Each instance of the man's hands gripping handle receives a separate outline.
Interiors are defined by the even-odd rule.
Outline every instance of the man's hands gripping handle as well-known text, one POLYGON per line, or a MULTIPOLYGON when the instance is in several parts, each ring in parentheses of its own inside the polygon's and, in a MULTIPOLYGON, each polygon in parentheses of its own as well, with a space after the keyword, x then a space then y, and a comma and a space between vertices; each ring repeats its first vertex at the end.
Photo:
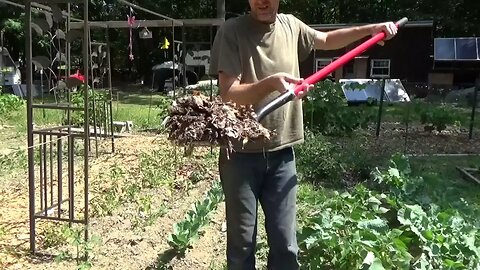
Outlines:
MULTIPOLYGON (((325 78, 331 73, 351 60, 387 37, 386 32, 379 32, 366 41, 331 63, 307 78, 300 83, 292 90, 286 91, 262 108, 257 113, 257 121, 261 120, 270 113, 290 101, 305 94, 304 92, 314 84, 325 78)), ((409 20, 405 17, 395 23, 398 28, 405 25, 409 20)))

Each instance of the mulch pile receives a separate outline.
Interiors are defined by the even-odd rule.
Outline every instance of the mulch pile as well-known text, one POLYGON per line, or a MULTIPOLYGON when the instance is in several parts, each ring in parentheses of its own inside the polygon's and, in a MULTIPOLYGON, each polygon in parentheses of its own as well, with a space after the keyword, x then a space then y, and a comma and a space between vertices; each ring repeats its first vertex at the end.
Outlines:
POLYGON ((226 103, 221 101, 220 97, 217 97, 212 100, 208 97, 200 94, 185 96, 177 99, 173 105, 169 109, 169 118, 166 123, 166 126, 169 131, 169 139, 179 145, 217 145, 226 146, 229 150, 238 142, 245 143, 249 141, 270 139, 271 132, 260 124, 256 119, 256 114, 251 106, 237 106, 233 103, 229 102, 226 103))

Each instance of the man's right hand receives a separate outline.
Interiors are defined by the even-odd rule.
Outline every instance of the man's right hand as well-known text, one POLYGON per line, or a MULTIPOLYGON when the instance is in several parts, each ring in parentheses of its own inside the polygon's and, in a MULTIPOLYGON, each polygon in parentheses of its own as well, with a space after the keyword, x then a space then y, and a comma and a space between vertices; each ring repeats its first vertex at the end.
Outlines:
MULTIPOLYGON (((257 82, 248 84, 241 84, 237 76, 232 76, 226 73, 222 72, 219 75, 220 96, 221 95, 223 101, 232 101, 240 105, 245 104, 255 104, 259 102, 269 94, 275 91, 282 93, 291 89, 293 90, 295 86, 304 82, 302 78, 297 78, 287 73, 277 73, 269 76, 257 82)), ((314 86, 305 84, 305 89, 299 93, 299 97, 305 95, 307 91, 311 89, 314 86)))
POLYGON ((294 77, 287 73, 277 73, 267 77, 265 80, 266 80, 268 85, 271 90, 271 92, 276 91, 283 93, 292 89, 298 84, 301 84, 304 80, 299 78, 294 77))
POLYGON ((270 76, 266 78, 273 89, 280 92, 281 93, 292 90, 299 84, 303 84, 304 88, 303 90, 299 92, 297 97, 300 99, 304 97, 307 93, 310 90, 314 87, 313 85, 309 85, 305 83, 304 84, 304 79, 294 77, 287 73, 277 73, 275 74, 270 76))

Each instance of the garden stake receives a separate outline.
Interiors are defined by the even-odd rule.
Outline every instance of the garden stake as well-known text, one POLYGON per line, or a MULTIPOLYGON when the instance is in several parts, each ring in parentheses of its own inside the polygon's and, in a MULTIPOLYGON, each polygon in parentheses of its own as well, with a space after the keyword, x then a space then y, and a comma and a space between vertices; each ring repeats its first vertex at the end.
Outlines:
POLYGON ((385 90, 385 79, 382 79, 381 82, 381 89, 380 98, 379 103, 380 101, 379 107, 377 123, 376 130, 376 138, 378 139, 380 132, 381 120, 383 109, 384 98, 385 90))
POLYGON ((473 102, 473 104, 471 114, 471 118, 469 132, 469 139, 471 140, 473 136, 473 129, 475 117, 476 109, 477 105, 477 101, 478 91, 480 91, 480 74, 479 74, 474 87, 473 102))
MULTIPOLYGON (((352 59, 359 55, 382 40, 386 37, 386 32, 380 32, 347 53, 312 75, 305 79, 303 83, 296 86, 295 88, 285 92, 270 102, 258 111, 256 119, 260 121, 267 115, 298 96, 298 94, 304 90, 306 85, 313 84, 318 82, 326 77, 331 73, 348 62, 352 59)), ((405 17, 395 23, 398 28, 405 25, 407 23, 408 19, 405 17)))
POLYGON ((407 115, 405 121, 405 125, 406 125, 405 129, 405 133, 404 150, 404 154, 407 155, 407 146, 409 131, 410 112, 411 105, 412 104, 407 104, 407 115))

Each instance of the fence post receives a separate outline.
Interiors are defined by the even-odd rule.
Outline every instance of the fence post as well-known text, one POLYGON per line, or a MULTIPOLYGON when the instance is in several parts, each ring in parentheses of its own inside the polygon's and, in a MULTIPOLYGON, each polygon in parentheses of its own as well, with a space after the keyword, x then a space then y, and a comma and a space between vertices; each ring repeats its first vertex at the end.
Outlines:
POLYGON ((385 79, 384 77, 381 81, 381 86, 380 101, 378 115, 376 131, 376 135, 377 139, 379 137, 381 121, 382 114, 383 108, 384 99, 385 89, 385 79))
POLYGON ((474 125, 475 115, 477 104, 477 97, 480 86, 480 73, 479 76, 476 81, 475 84, 473 98, 473 102, 471 116, 469 134, 469 139, 471 140, 473 136, 473 129, 474 125))

